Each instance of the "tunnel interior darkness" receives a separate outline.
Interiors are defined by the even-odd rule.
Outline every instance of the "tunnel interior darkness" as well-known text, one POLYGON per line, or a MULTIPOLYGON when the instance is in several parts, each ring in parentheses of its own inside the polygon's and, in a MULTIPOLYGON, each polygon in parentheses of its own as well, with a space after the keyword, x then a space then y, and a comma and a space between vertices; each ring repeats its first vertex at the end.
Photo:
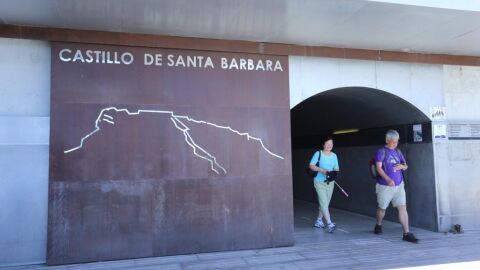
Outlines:
MULTIPOLYGON (((389 129, 396 129, 400 134, 399 147, 405 156, 409 167, 405 174, 407 205, 410 215, 410 225, 434 231, 438 231, 431 121, 426 115, 413 105, 399 97, 382 90, 362 87, 345 87, 325 91, 309 98, 294 107, 291 111, 292 145, 293 199, 318 203, 312 180, 306 173, 305 169, 315 151, 319 149, 321 138, 328 135, 334 138, 334 151, 339 159, 341 175, 338 183, 351 194, 347 199, 336 188, 331 201, 331 207, 374 217, 376 207, 375 180, 371 177, 368 164, 377 149, 383 146, 385 141, 385 132, 389 129), (413 125, 421 125, 421 141, 414 141, 413 125), (359 129, 357 132, 335 135, 331 135, 337 130, 359 129)), ((387 220, 398 221, 396 210, 389 209, 386 216, 387 220)), ((316 209, 312 209, 312 216, 316 214, 316 209)))

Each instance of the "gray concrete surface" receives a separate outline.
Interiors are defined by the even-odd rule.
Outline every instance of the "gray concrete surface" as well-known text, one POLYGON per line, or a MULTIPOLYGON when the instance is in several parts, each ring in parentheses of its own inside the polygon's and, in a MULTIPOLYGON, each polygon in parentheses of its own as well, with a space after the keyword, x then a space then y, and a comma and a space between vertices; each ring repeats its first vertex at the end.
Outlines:
MULTIPOLYGON (((47 172, 48 148, 46 134, 50 105, 50 46, 48 42, 0 38, 0 186, 0 255, 0 265, 45 262, 47 194, 48 176, 47 172), (35 125, 35 129, 25 130, 30 124, 35 125), (29 209, 35 209, 35 215, 30 215, 29 209)), ((447 110, 447 121, 479 121, 478 110, 480 76, 480 67, 432 65, 307 57, 289 57, 291 107, 313 95, 326 90, 344 86, 361 86, 383 89, 410 102, 428 115, 431 106, 445 106, 447 110)), ((479 141, 443 141, 434 143, 436 184, 438 199, 438 220, 441 231, 447 228, 453 223, 461 223, 467 228, 480 229, 479 201, 478 197, 480 185, 472 185, 472 179, 479 174, 480 146, 479 141)))
POLYGON ((50 85, 50 48, 47 42, 0 38, 0 213, 0 266, 19 264, 41 263, 45 261, 47 230, 48 175, 49 139, 50 85))
POLYGON ((312 227, 316 211, 316 205, 297 201, 295 209, 295 233, 296 245, 291 247, 186 255, 81 264, 50 267, 39 265, 5 268, 0 269, 5 270, 34 270, 66 269, 70 270, 135 269, 143 270, 158 269, 257 269, 384 269, 417 267, 421 266, 434 269, 448 269, 451 264, 470 267, 477 270, 480 265, 480 247, 477 243, 480 239, 480 231, 467 231, 463 234, 452 234, 436 233, 415 228, 411 230, 421 239, 419 244, 413 244, 402 241, 400 225, 396 223, 386 222, 383 235, 379 236, 372 233, 374 222, 373 218, 338 210, 333 210, 332 215, 339 228, 335 233, 329 234, 320 229, 312 227))
MULTIPOLYGON (((433 65, 406 63, 308 57, 290 56, 289 61, 290 89, 290 103, 291 109, 310 97, 322 92, 341 87, 367 87, 384 90, 409 102, 431 118, 433 124, 462 123, 478 123, 480 116, 478 112, 478 105, 480 101, 480 67, 467 66, 433 65), (444 107, 446 111, 445 119, 432 118, 429 111, 434 107, 444 107)), ((437 223, 440 230, 444 230, 456 223, 462 224, 469 229, 480 229, 480 204, 478 199, 480 192, 480 186, 471 180, 476 179, 480 172, 480 140, 461 140, 457 141, 442 139, 433 141, 435 184, 435 191, 437 195, 437 223)), ((422 204, 421 200, 416 200, 415 204, 422 204)), ((427 149, 417 149, 422 152, 427 149)))

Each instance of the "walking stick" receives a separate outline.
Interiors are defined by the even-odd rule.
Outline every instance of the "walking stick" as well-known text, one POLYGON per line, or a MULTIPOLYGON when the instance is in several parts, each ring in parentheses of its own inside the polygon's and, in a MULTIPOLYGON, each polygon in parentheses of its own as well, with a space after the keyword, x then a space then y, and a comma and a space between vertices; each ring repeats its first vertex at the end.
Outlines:
POLYGON ((343 193, 346 197, 349 197, 348 193, 335 181, 336 182, 334 182, 337 186, 343 193))

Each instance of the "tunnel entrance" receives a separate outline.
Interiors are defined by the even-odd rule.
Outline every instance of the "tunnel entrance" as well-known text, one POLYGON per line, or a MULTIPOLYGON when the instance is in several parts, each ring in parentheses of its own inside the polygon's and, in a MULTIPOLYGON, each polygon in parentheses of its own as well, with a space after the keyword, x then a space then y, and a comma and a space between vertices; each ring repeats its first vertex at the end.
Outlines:
MULTIPOLYGON (((313 185, 313 180, 306 174, 305 169, 315 151, 319 150, 321 137, 331 134, 335 142, 333 150, 338 156, 341 173, 338 183, 351 194, 347 199, 336 187, 329 207, 368 216, 375 216, 376 202, 375 185, 376 181, 370 175, 368 163, 373 157, 376 150, 384 145, 385 132, 389 129, 396 129, 400 134, 399 147, 408 161, 409 168, 405 174, 405 187, 407 195, 407 206, 410 216, 410 225, 433 231, 438 231, 431 121, 427 116, 412 104, 397 96, 382 90, 362 87, 345 87, 325 91, 307 99, 291 109, 293 191, 296 205, 310 202, 312 221, 317 216, 317 198, 313 185)), ((398 222, 397 211, 390 206, 385 219, 398 222)))

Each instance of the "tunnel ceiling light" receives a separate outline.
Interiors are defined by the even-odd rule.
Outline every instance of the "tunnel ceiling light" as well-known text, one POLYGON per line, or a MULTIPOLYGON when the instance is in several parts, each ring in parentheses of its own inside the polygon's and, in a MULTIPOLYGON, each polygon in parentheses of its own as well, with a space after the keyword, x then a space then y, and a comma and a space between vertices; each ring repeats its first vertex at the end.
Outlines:
POLYGON ((338 130, 333 132, 334 135, 345 134, 350 133, 354 133, 359 131, 359 129, 346 129, 344 130, 338 130))

